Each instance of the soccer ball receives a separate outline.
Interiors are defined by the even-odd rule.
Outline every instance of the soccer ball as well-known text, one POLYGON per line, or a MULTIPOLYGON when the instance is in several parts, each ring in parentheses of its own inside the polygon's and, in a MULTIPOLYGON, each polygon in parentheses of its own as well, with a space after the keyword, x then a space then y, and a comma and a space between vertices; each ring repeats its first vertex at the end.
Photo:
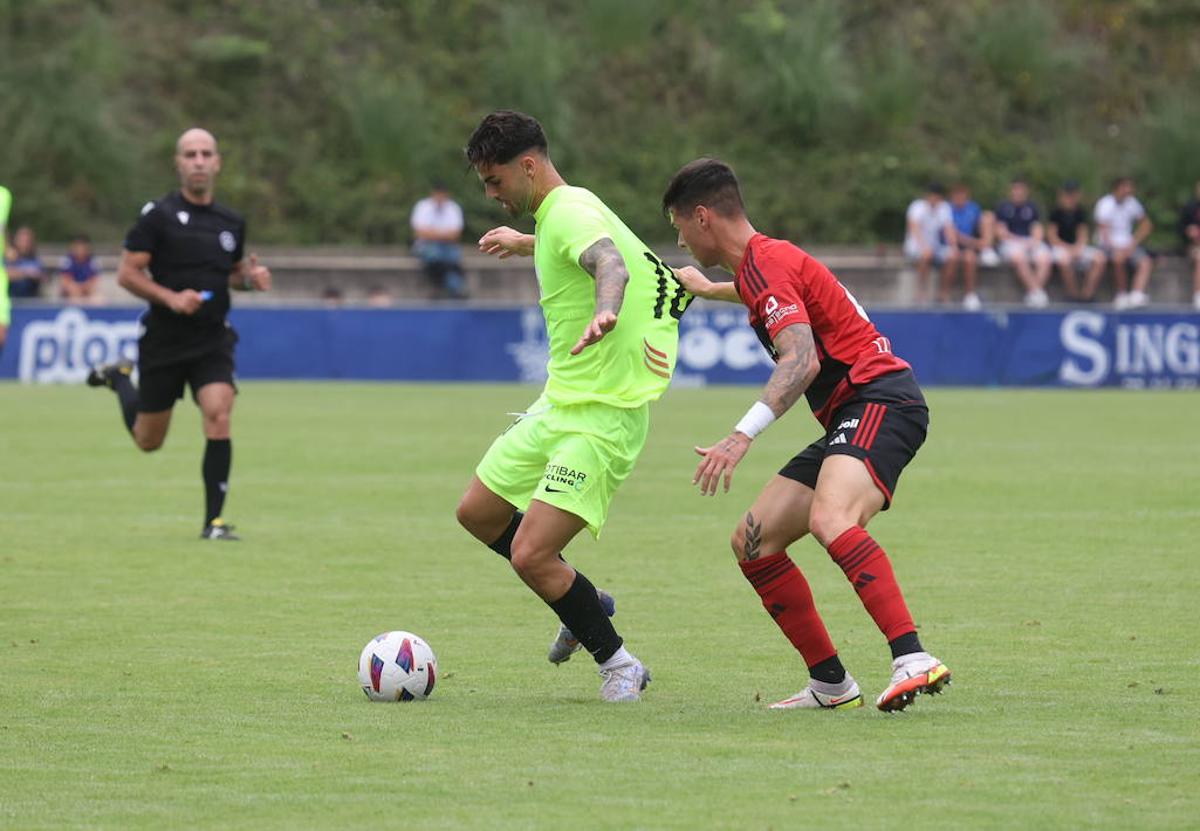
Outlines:
POLYGON ((358 674, 360 683, 365 694, 371 701, 409 701, 427 698, 433 691, 436 679, 436 658, 431 648, 423 639, 405 630, 382 633, 367 643, 360 655, 358 674))

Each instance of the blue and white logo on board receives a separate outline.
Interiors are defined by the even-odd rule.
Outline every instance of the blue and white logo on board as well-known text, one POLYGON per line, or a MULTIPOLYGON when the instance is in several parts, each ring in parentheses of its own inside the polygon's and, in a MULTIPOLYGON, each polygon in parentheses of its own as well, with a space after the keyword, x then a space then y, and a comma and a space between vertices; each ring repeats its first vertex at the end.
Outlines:
POLYGON ((1200 321, 1194 322, 1175 316, 1137 315, 1107 315, 1090 311, 1077 311, 1064 315, 1059 329, 1063 358, 1059 368, 1059 381, 1066 386, 1095 386, 1107 384, 1131 388, 1194 388, 1200 385, 1200 321))
POLYGON ((110 322, 90 319, 79 308, 65 308, 52 320, 34 320, 23 328, 20 342, 18 376, 22 382, 49 383, 83 383, 92 366, 124 359, 136 360, 140 326, 137 320, 110 322))

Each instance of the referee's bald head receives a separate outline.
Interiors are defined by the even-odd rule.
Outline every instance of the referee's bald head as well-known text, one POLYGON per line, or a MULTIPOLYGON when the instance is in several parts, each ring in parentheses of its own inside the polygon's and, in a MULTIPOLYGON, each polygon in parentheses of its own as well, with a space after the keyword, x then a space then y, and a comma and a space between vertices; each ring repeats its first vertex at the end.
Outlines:
POLYGON ((176 146, 176 155, 182 154, 184 146, 194 140, 200 139, 211 143, 214 150, 216 149, 217 143, 216 137, 204 128, 194 127, 187 130, 177 139, 176 146))

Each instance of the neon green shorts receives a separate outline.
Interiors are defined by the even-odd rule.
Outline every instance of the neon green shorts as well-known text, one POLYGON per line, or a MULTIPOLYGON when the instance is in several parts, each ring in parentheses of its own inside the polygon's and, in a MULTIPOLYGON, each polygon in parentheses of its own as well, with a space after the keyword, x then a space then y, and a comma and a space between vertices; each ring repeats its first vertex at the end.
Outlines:
POLYGON ((629 409, 598 403, 552 405, 542 396, 491 445, 475 471, 485 486, 521 510, 526 510, 534 498, 582 518, 595 538, 599 536, 615 491, 631 472, 645 442, 649 423, 649 403, 629 409))

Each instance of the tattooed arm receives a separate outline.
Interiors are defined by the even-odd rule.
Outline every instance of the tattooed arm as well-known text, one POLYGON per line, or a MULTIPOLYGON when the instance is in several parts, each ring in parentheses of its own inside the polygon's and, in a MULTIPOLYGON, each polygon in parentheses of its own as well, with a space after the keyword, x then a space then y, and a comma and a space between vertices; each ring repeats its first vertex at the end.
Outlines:
POLYGON ((617 316, 622 304, 624 292, 629 276, 623 257, 611 239, 603 237, 585 250, 579 257, 579 264, 594 278, 596 285, 596 296, 595 315, 569 354, 576 355, 589 345, 598 341, 617 325, 617 316))
MULTIPOLYGON (((768 381, 759 401, 768 407, 776 418, 780 417, 798 401, 818 374, 820 367, 811 328, 808 324, 796 323, 781 329, 772 340, 778 355, 776 366, 768 381)), ((701 494, 714 495, 723 476, 725 492, 729 490, 734 469, 749 449, 752 438, 735 429, 730 435, 715 445, 705 448, 696 447, 695 452, 702 456, 693 479, 693 484, 699 484, 701 494)))
POLYGON ((778 356, 775 368, 768 381, 760 400, 770 408, 777 418, 781 416, 796 403, 819 373, 820 366, 810 325, 797 323, 786 327, 777 333, 772 341, 778 356))

